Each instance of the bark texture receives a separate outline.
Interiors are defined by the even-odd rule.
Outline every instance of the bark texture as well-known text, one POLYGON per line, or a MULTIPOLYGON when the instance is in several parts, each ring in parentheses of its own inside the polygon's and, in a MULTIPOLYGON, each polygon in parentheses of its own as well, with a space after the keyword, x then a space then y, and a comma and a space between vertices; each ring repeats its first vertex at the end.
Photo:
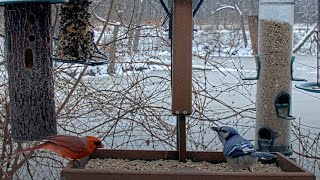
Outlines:
POLYGON ((248 16, 249 31, 250 33, 251 45, 253 52, 254 55, 257 55, 258 53, 258 16, 248 16))
POLYGON ((48 136, 57 134, 57 128, 55 116, 54 91, 52 61, 50 57, 52 52, 50 33, 51 24, 51 11, 49 3, 15 3, 6 5, 5 10, 6 41, 9 84, 10 106, 12 133, 12 137, 16 140, 24 140, 26 141, 42 139, 48 136))

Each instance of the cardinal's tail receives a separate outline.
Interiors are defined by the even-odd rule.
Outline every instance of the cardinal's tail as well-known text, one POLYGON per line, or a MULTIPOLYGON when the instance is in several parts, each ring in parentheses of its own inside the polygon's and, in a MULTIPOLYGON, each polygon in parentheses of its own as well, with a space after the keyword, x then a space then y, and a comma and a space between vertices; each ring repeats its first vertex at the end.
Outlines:
POLYGON ((31 147, 23 149, 17 151, 17 154, 21 154, 29 151, 34 151, 38 149, 46 147, 47 144, 45 143, 44 143, 31 147))

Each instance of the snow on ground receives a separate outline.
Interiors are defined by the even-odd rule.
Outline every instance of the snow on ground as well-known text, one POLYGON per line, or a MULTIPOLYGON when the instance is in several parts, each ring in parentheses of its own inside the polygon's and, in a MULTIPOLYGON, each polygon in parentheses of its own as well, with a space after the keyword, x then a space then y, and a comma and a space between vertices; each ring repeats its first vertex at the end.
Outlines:
MULTIPOLYGON (((117 42, 117 62, 115 66, 115 75, 120 76, 141 71, 154 71, 169 70, 171 66, 170 40, 168 38, 168 33, 165 28, 149 26, 142 27, 138 53, 130 54, 127 53, 128 45, 128 38, 117 42)), ((214 57, 252 57, 253 53, 251 47, 250 35, 248 31, 246 34, 248 40, 248 44, 245 48, 243 41, 242 36, 239 30, 213 30, 209 28, 204 28, 194 33, 193 50, 194 59, 207 56, 214 57)), ((293 35, 293 44, 297 44, 305 35, 312 26, 304 26, 300 24, 294 26, 293 35)), ((302 55, 315 54, 315 38, 313 34, 298 52, 295 54, 302 55)), ((107 70, 109 64, 98 66, 90 66, 86 75, 95 76, 108 76, 107 70)), ((111 41, 113 28, 112 25, 104 35, 103 34, 102 43, 107 43, 111 41)), ((193 70, 214 70, 214 67, 206 66, 197 64, 193 64, 193 70)), ((70 68, 70 71, 75 71, 78 75, 82 68, 70 68)), ((120 28, 119 37, 123 37, 126 30, 120 28)), ((97 39, 100 34, 95 30, 95 38, 97 39)))

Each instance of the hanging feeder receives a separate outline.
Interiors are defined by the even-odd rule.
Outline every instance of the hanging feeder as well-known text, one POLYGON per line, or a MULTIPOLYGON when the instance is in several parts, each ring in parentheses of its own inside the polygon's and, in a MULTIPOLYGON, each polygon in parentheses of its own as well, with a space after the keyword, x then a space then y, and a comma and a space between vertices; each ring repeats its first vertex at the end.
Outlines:
POLYGON ((70 0, 69 2, 61 6, 60 15, 60 30, 58 39, 58 48, 54 60, 59 62, 70 63, 75 63, 91 65, 99 65, 107 63, 108 57, 99 51, 97 47, 94 42, 94 35, 90 21, 91 14, 88 12, 90 5, 92 2, 88 0, 70 0))
POLYGON ((294 0, 260 0, 259 5, 259 41, 258 52, 260 63, 260 70, 258 79, 257 84, 256 113, 256 122, 255 145, 256 147, 261 146, 261 151, 265 150, 267 146, 272 151, 280 152, 286 155, 292 155, 290 135, 291 129, 289 120, 295 119, 290 115, 292 80, 300 80, 292 77, 292 64, 293 60, 292 51, 292 45, 294 0), (262 132, 268 132, 266 129, 270 130, 271 134, 278 134, 277 138, 272 138, 272 135, 261 135, 262 132))
POLYGON ((51 56, 52 52, 50 33, 51 29, 51 7, 50 3, 55 3, 66 2, 66 0, 37 0, 27 1, 1 0, 0 4, 4 6, 6 42, 7 62, 9 89, 10 105, 11 129, 12 137, 16 140, 20 140, 29 141, 42 139, 48 136, 57 134, 57 128, 55 114, 54 92, 53 79, 53 69, 51 56))

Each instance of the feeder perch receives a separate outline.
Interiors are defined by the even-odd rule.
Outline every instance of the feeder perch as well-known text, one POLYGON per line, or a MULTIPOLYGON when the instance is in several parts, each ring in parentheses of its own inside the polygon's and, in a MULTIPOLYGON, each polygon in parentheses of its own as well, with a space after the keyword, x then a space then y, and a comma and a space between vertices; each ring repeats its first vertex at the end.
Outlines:
POLYGON ((292 56, 291 61, 291 80, 294 81, 308 81, 306 79, 298 78, 294 78, 293 75, 294 70, 293 69, 293 65, 295 58, 295 56, 292 56))
POLYGON ((281 92, 277 97, 275 101, 275 107, 277 115, 279 118, 287 120, 294 120, 295 118, 293 116, 289 115, 290 111, 290 95, 288 93, 284 92, 281 92))
POLYGON ((265 127, 259 129, 258 134, 259 138, 258 139, 258 151, 264 151, 269 152, 273 151, 273 147, 274 141, 276 137, 274 132, 269 128, 265 127))
POLYGON ((295 85, 295 87, 309 92, 316 93, 320 93, 320 83, 316 82, 305 82, 307 83, 302 83, 298 85, 295 85))
POLYGON ((317 42, 316 45, 316 65, 317 63, 316 70, 317 70, 316 77, 316 82, 309 82, 300 84, 295 86, 295 87, 309 92, 316 93, 320 93, 320 49, 320 42, 319 38, 320 28, 320 5, 318 2, 317 20, 317 25, 316 34, 315 32, 317 42))
POLYGON ((57 135, 57 129, 55 115, 53 72, 51 54, 52 56, 51 37, 51 7, 50 3, 54 3, 67 2, 64 0, 33 0, 27 1, 1 0, 0 3, 4 8, 6 35, 7 63, 9 87, 11 127, 12 137, 16 140, 32 141, 42 139, 48 136, 57 135))
POLYGON ((241 79, 244 80, 259 80, 260 74, 261 62, 260 57, 261 56, 257 55, 256 54, 255 59, 257 70, 257 76, 255 77, 248 77, 241 79))

